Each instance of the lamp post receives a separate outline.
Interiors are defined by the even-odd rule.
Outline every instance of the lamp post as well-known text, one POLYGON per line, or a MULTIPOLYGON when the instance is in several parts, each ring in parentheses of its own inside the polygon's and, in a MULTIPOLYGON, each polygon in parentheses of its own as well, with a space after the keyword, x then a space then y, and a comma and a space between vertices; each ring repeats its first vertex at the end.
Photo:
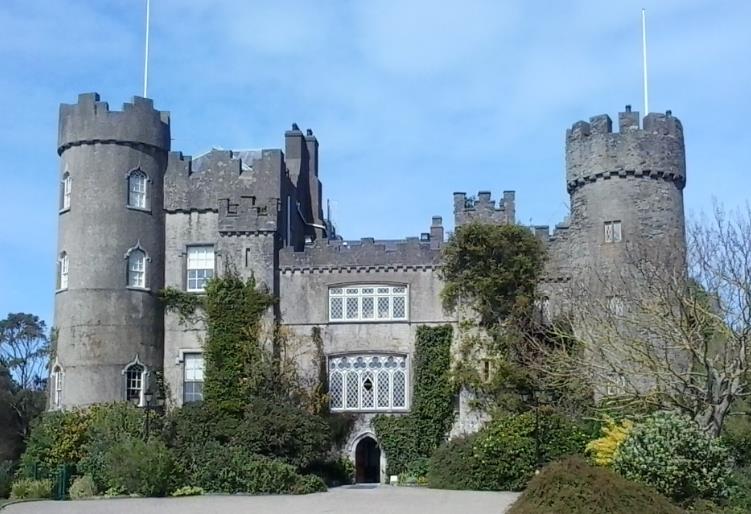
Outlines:
POLYGON ((145 421, 144 436, 145 440, 148 440, 150 431, 150 411, 160 407, 162 403, 162 398, 157 389, 155 394, 154 388, 154 384, 150 382, 144 394, 144 401, 145 421))
POLYGON ((534 436, 535 438, 535 450, 536 468, 537 470, 541 469, 543 464, 542 453, 540 428, 539 401, 539 393, 543 391, 531 387, 522 393, 522 400, 526 403, 531 402, 534 408, 535 416, 534 436))

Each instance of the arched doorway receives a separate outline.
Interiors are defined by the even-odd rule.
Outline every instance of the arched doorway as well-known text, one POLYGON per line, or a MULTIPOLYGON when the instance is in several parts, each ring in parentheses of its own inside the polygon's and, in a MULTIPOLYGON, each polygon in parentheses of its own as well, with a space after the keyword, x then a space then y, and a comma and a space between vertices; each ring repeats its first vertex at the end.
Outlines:
POLYGON ((380 483, 380 469, 381 451, 377 443, 372 437, 366 436, 361 439, 357 444, 355 452, 355 474, 357 483, 380 483))

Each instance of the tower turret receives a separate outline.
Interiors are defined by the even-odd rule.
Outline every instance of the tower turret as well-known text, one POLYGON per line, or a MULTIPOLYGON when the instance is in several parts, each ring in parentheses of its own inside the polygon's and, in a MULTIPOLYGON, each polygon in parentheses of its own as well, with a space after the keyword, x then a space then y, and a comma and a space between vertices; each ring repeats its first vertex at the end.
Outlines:
POLYGON ((631 259, 671 252, 669 260, 682 266, 685 256, 683 191, 686 181, 685 151, 682 124, 669 110, 666 114, 650 113, 643 120, 643 129, 639 125, 639 114, 628 107, 619 116, 619 132, 613 132, 611 119, 606 115, 593 116, 588 122, 578 121, 566 133, 566 172, 567 188, 571 198, 571 263, 583 273, 617 271, 631 259))
POLYGON ((137 97, 120 111, 111 111, 96 93, 79 95, 78 103, 60 107, 58 148, 61 186, 58 243, 58 266, 55 317, 57 332, 57 349, 53 372, 62 374, 61 386, 55 376, 51 407, 67 407, 127 399, 141 403, 148 376, 163 365, 163 314, 156 294, 164 284, 164 239, 163 180, 170 144, 169 113, 155 110, 151 100, 137 97))

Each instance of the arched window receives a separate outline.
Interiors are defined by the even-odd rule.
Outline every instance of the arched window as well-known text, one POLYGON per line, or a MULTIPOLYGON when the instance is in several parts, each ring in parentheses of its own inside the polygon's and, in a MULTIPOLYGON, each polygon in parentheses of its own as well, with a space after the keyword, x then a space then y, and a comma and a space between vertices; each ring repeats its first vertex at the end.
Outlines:
POLYGON ((64 251, 60 253, 58 261, 58 290, 67 289, 68 285, 69 258, 66 252, 64 251))
POLYGON ((128 249, 124 256, 127 263, 126 271, 127 275, 126 283, 128 287, 144 289, 148 287, 147 272, 148 263, 150 259, 146 252, 141 246, 140 241, 138 241, 135 246, 128 249))
POLYGON ((132 402, 139 406, 145 405, 145 396, 144 398, 147 372, 145 367, 136 356, 135 360, 127 365, 122 372, 125 377, 125 396, 127 401, 132 402))
POLYGON ((128 286, 131 287, 146 288, 146 283, 145 277, 146 275, 146 258, 145 253, 141 250, 133 250, 128 257, 128 286))
POLYGON ((408 409, 407 379, 408 375, 407 358, 403 355, 382 355, 364 354, 332 357, 329 360, 329 386, 330 406, 333 411, 387 411, 408 409))
POLYGON ((145 172, 139 169, 131 171, 128 177, 128 206, 143 209, 147 209, 147 196, 148 178, 145 172))
POLYGON ((63 380, 64 379, 62 367, 58 364, 53 367, 52 374, 52 388, 53 408, 60 408, 62 404, 63 380))
POLYGON ((61 183, 61 210, 66 210, 70 208, 71 200, 71 194, 72 182, 70 174, 67 170, 63 175, 61 183))

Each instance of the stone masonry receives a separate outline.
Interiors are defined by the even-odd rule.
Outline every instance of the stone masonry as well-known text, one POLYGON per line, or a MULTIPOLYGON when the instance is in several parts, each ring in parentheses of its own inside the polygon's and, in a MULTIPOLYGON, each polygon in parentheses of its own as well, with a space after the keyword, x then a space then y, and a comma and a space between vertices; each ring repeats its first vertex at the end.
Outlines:
MULTIPOLYGON (((64 377, 60 397, 50 408, 66 408, 126 399, 130 365, 142 366, 144 388, 156 371, 163 370, 171 405, 181 405, 185 396, 185 355, 201 353, 205 327, 184 322, 162 308, 156 295, 162 287, 188 288, 188 254, 195 245, 210 249, 212 273, 220 275, 230 268, 268 288, 280 301, 268 319, 281 324, 296 343, 295 355, 303 377, 317 374, 317 349, 311 340, 314 328, 321 331, 324 357, 404 356, 411 369, 417 325, 457 323, 441 306, 440 254, 445 238, 442 216, 434 216, 423 234, 402 240, 342 239, 324 215, 318 164, 319 144, 313 132, 294 125, 284 135, 284 148, 245 151, 213 150, 195 159, 170 150, 170 113, 155 110, 151 100, 138 97, 115 112, 95 94, 82 94, 76 104, 60 106, 59 152, 61 188, 69 187, 69 201, 59 214, 58 253, 67 268, 56 292, 55 325, 58 331, 56 368, 64 377), (129 206, 129 178, 134 171, 147 175, 144 207, 129 206), (145 252, 145 279, 138 288, 131 285, 128 255, 135 250, 145 252)), ((625 244, 674 248, 685 254, 683 197, 686 175, 682 125, 671 113, 641 116, 628 107, 619 116, 618 133, 607 114, 575 123, 566 133, 566 186, 571 198, 571 214, 552 231, 546 226, 530 227, 549 249, 549 263, 541 288, 555 304, 561 284, 586 280, 593 269, 614 270, 626 265, 625 244)), ((399 383, 378 378, 379 389, 363 373, 346 388, 358 387, 359 393, 342 399, 343 410, 355 410, 360 416, 344 452, 355 460, 358 441, 375 436, 370 421, 374 412, 408 412, 412 383, 407 379, 403 400, 399 383), (389 395, 404 408, 371 409, 389 395)), ((515 191, 505 191, 497 202, 484 190, 474 197, 458 192, 453 195, 454 226, 471 222, 516 223, 515 191)), ((458 418, 452 434, 476 430, 484 418, 470 410, 467 396, 457 402, 458 418)))

